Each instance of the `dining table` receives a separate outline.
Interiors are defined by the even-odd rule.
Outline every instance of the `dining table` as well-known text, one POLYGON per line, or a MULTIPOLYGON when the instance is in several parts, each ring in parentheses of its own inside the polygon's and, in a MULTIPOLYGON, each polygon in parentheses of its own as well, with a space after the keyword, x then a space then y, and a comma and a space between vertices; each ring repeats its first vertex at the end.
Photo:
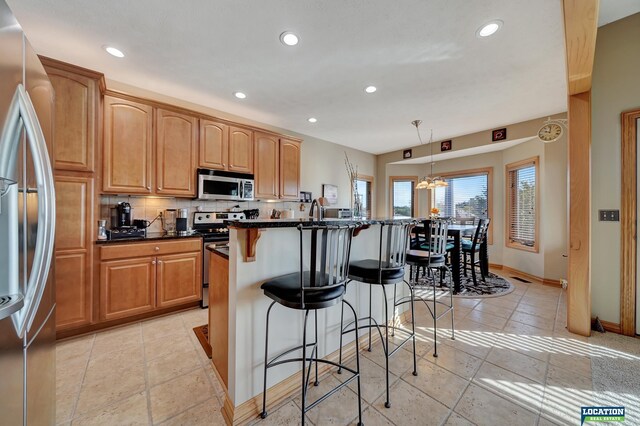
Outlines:
MULTIPOLYGON (((451 250, 451 269, 454 286, 454 294, 459 294, 464 288, 461 281, 461 276, 463 263, 461 261, 462 253, 461 240, 464 235, 474 235, 477 225, 457 224, 449 224, 447 234, 453 241, 453 247, 451 250)), ((485 237, 480 246, 480 265, 483 275, 487 277, 489 269, 487 239, 485 237)), ((414 228, 414 232, 424 235, 424 223, 420 223, 414 228)), ((428 223, 428 220, 423 221, 428 223)))

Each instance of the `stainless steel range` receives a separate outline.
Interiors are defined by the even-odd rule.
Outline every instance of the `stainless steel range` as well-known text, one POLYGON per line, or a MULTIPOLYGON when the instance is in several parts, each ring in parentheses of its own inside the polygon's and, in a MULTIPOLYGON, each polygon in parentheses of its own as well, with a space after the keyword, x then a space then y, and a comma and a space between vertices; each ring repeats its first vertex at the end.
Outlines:
POLYGON ((193 215, 193 229, 203 236, 203 271, 202 275, 203 287, 203 296, 201 304, 202 308, 208 308, 209 265, 206 247, 212 244, 219 246, 227 246, 229 241, 228 236, 228 229, 225 221, 230 220, 238 220, 245 219, 245 214, 242 212, 195 212, 193 215))

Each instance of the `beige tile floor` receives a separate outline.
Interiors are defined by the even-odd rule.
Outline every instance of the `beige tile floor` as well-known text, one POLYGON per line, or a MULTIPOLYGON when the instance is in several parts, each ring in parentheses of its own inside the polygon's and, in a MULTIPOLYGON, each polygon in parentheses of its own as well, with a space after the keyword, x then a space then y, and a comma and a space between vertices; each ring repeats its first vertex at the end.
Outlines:
MULTIPOLYGON (((438 358, 434 358, 432 321, 423 306, 417 307, 418 357, 418 377, 412 376, 412 360, 409 344, 390 360, 391 408, 384 408, 384 361, 379 344, 361 357, 363 381, 363 418, 365 425, 527 425, 580 424, 580 406, 602 403, 592 384, 591 361, 593 357, 621 357, 640 365, 640 342, 608 334, 588 339, 568 333, 565 329, 566 307, 564 291, 536 283, 526 284, 511 280, 517 289, 504 297, 481 299, 455 299, 455 340, 450 339, 450 316, 445 316, 438 323, 438 358)), ((222 400, 221 388, 191 329, 206 322, 206 311, 194 310, 58 343, 57 420, 59 424, 120 425, 124 424, 209 425, 224 424, 220 411, 222 400)), ((353 383, 308 413, 309 425, 352 424, 357 421, 356 388, 353 383)), ((275 407, 270 407, 268 419, 252 422, 257 425, 299 424, 300 397, 296 396, 275 407)), ((637 405, 639 393, 616 393, 616 389, 607 389, 607 401, 626 405, 629 424, 640 421, 637 405)), ((309 402, 343 377, 334 373, 322 379, 319 387, 310 387, 309 402)))

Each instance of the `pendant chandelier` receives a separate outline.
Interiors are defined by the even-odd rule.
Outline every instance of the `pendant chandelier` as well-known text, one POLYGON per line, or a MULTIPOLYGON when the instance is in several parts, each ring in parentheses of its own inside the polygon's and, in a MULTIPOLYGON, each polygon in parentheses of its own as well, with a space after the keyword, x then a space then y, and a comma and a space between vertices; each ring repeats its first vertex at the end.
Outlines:
MULTIPOLYGON (((429 139, 430 155, 430 172, 428 176, 424 176, 420 182, 416 185, 416 189, 434 189, 437 187, 447 187, 448 183, 442 177, 434 175, 433 169, 434 165, 433 156, 433 133, 431 129, 430 141, 429 139)), ((419 127, 423 120, 415 120, 410 123, 415 126, 421 146, 423 143, 420 133, 419 127)))

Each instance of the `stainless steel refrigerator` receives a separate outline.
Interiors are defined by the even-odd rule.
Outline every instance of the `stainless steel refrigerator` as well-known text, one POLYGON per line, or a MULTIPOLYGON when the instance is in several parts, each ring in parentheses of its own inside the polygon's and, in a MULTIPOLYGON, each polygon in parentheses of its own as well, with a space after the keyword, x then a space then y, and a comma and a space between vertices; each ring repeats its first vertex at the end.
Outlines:
POLYGON ((4 1, 0 1, 0 425, 47 425, 55 423, 55 294, 52 264, 55 224, 55 199, 53 175, 48 150, 52 138, 53 89, 37 56, 26 39, 19 24, 4 1))

